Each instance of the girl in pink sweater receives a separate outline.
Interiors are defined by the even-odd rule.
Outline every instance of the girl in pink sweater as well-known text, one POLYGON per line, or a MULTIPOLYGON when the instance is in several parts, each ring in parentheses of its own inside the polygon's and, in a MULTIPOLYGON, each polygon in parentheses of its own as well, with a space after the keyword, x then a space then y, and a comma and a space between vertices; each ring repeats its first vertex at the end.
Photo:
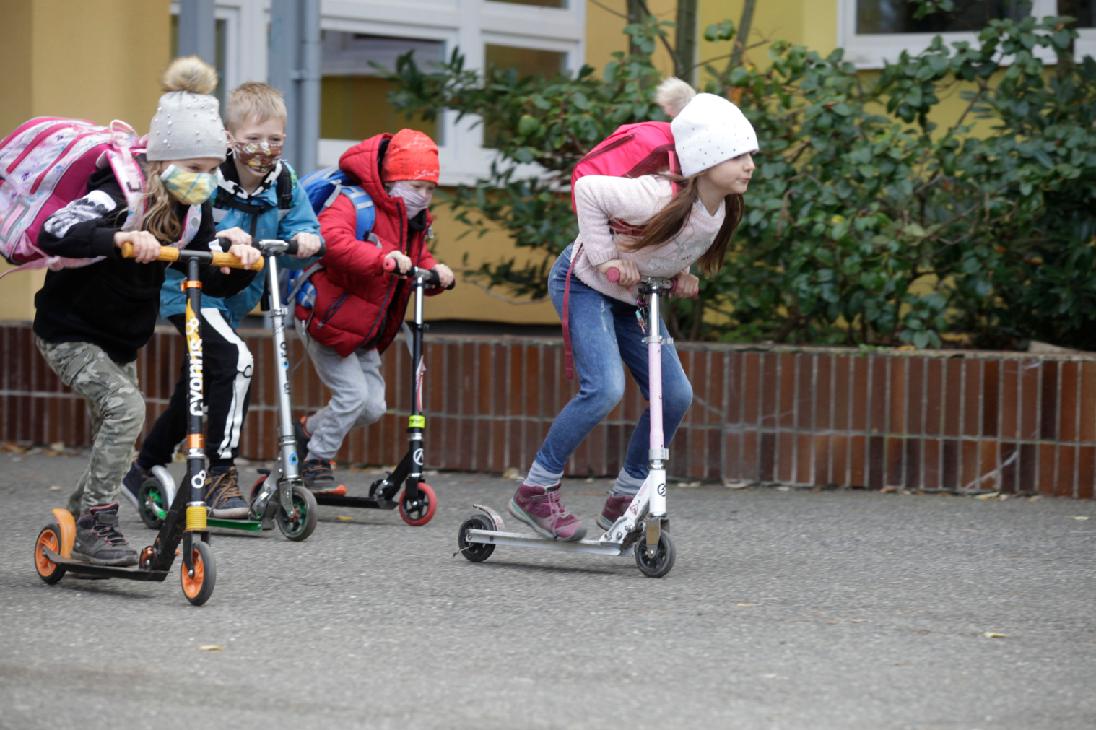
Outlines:
MULTIPOLYGON (((700 282, 689 270, 697 262, 703 273, 712 274, 722 266, 728 244, 744 210, 743 197, 754 170, 752 155, 758 148, 755 130, 739 109, 723 97, 698 93, 679 79, 669 79, 659 86, 657 100, 674 118, 671 125, 682 173, 676 193, 669 174, 630 178, 590 175, 579 178, 574 189, 579 237, 561 253, 549 276, 549 294, 562 317, 565 285, 571 274, 567 313, 580 389, 555 419, 525 479, 510 502, 510 512, 544 537, 568 541, 580 540, 586 532, 579 519, 563 506, 558 492, 566 461, 589 432, 617 405, 623 395, 625 365, 647 398, 646 344, 635 314, 636 285, 643 276, 674 278, 677 296, 695 296, 700 282), (605 274, 611 267, 619 270, 619 281, 611 284, 605 274), (635 237, 613 232, 627 227, 642 231, 635 237)), ((648 475, 649 410, 643 413, 630 439, 625 460, 596 524, 607 530, 624 511, 648 475)), ((692 391, 673 344, 662 345, 663 413, 667 444, 691 403, 692 391)))

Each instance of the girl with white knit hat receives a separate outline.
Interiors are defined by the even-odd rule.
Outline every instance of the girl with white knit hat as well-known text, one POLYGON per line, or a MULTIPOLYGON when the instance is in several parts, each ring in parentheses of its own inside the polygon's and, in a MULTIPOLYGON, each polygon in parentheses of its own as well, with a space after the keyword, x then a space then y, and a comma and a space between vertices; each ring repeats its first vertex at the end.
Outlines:
MULTIPOLYGON (((250 246, 250 237, 238 228, 215 233, 209 197, 216 187, 215 171, 226 155, 227 140, 218 110, 218 100, 210 94, 216 84, 216 72, 194 56, 176 60, 164 74, 164 92, 150 126, 146 152, 140 161, 145 177, 142 191, 124 191, 109 165, 91 176, 86 194, 58 210, 44 223, 36 243, 46 255, 94 260, 86 266, 49 271, 35 299, 36 313, 33 328, 37 348, 62 381, 86 399, 91 415, 92 445, 89 464, 69 500, 68 508, 77 518, 73 555, 91 562, 109 565, 134 565, 138 558, 118 529, 117 495, 144 421, 145 405, 137 381, 135 358, 154 330, 167 263, 155 262, 161 244, 207 248, 218 237, 231 245, 228 250, 250 266, 261 254, 250 246), (125 242, 134 245, 135 259, 124 259, 118 253, 125 242), (140 200, 131 212, 129 200, 140 200)), ((228 296, 243 289, 254 272, 202 267, 203 290, 214 296, 228 296)))
MULTIPOLYGON (((563 505, 558 492, 565 464, 583 439, 622 400, 625 365, 647 397, 647 369, 645 337, 635 316, 636 286, 643 276, 674 278, 677 296, 695 296, 700 282, 689 270, 697 262, 703 274, 714 274, 722 265, 730 239, 744 212, 743 198, 754 170, 753 153, 759 150, 755 130, 740 110, 725 98, 695 91, 683 81, 668 78, 659 87, 655 98, 672 118, 671 128, 682 177, 660 174, 631 178, 591 175, 578 178, 573 190, 579 229, 577 240, 563 251, 549 274, 549 294, 562 317, 565 286, 570 276, 567 315, 580 390, 556 417, 524 481, 511 500, 510 512, 545 537, 567 541, 581 540, 587 529, 563 505), (615 284, 605 277, 612 267, 621 274, 615 284)), ((649 410, 644 412, 631 436, 623 465, 596 524, 606 530, 619 518, 641 486, 648 473, 649 410)), ((692 390, 673 344, 662 345, 662 399, 665 436, 668 444, 691 402, 692 390)))

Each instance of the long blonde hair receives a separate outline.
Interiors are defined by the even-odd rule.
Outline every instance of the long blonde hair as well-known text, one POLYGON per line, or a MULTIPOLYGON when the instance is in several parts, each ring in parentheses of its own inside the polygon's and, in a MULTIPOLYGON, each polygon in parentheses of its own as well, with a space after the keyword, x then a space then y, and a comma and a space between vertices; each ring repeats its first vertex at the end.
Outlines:
POLYGON ((146 173, 146 189, 143 206, 144 212, 140 228, 149 232, 162 244, 169 245, 178 241, 182 233, 182 224, 175 210, 175 201, 161 181, 160 174, 168 163, 162 162, 149 162, 146 173))
MULTIPOLYGON (((688 219, 699 197, 699 174, 686 178, 673 175, 665 176, 681 186, 669 203, 643 226, 642 232, 634 242, 623 245, 627 250, 634 251, 667 242, 679 233, 688 219)), ((708 248, 699 260, 700 270, 707 275, 714 274, 722 267, 730 241, 744 213, 744 197, 740 194, 725 195, 725 219, 708 248)))

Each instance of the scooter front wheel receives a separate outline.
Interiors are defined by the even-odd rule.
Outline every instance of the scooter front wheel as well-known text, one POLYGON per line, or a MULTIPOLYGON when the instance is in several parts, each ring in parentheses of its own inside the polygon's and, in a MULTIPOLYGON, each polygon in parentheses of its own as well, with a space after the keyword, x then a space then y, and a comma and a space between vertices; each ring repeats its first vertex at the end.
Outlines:
MULTIPOLYGON (((303 541, 311 535, 317 525, 317 504, 314 494, 304 486, 296 485, 292 490, 293 514, 287 514, 279 503, 275 518, 279 529, 286 538, 292 541, 303 541)), ((271 501, 277 501, 277 497, 273 496, 271 501)))
POLYGON ((184 560, 180 568, 180 579, 183 592, 188 601, 193 605, 200 606, 207 602, 213 593, 216 577, 216 570, 211 550, 206 543, 196 539, 192 544, 191 561, 191 567, 189 571, 184 560))
POLYGON ((66 572, 65 567, 54 562, 46 556, 44 550, 48 549, 55 554, 61 554, 61 533, 59 525, 51 523, 42 528, 36 540, 34 559, 36 571, 41 579, 48 584, 54 584, 61 580, 66 572))
POLYGON ((427 524, 435 515, 437 508, 436 494, 430 485, 423 482, 418 485, 419 499, 412 499, 408 497, 406 488, 399 494, 399 513, 404 522, 411 526, 421 526, 427 524))
POLYGON ((635 560, 638 568, 646 577, 659 578, 669 573, 674 563, 676 555, 674 546, 668 533, 662 530, 654 557, 648 557, 646 550, 646 541, 642 538, 635 544, 634 549, 635 560))
POLYGON ((148 529, 158 530, 163 523, 157 512, 157 508, 166 512, 168 506, 165 491, 159 480, 154 476, 150 475, 141 485, 138 492, 138 504, 137 511, 142 521, 148 529))
POLYGON ((495 551, 495 545, 487 543, 472 543, 467 540, 468 532, 473 529, 492 531, 497 529, 492 519, 485 515, 476 513, 469 517, 461 526, 458 533, 458 544, 459 552, 468 560, 472 562, 483 562, 495 551))

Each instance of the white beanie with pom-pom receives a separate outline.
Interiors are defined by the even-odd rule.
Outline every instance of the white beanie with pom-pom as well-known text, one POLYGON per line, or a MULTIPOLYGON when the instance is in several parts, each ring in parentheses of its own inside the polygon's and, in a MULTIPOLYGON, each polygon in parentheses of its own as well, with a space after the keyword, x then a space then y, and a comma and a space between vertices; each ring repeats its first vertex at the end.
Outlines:
POLYGON ((725 98, 707 93, 696 93, 690 85, 680 79, 670 78, 663 81, 656 90, 656 101, 669 116, 673 117, 671 128, 682 173, 686 177, 695 175, 729 159, 759 150, 756 133, 749 121, 738 107, 725 98))

